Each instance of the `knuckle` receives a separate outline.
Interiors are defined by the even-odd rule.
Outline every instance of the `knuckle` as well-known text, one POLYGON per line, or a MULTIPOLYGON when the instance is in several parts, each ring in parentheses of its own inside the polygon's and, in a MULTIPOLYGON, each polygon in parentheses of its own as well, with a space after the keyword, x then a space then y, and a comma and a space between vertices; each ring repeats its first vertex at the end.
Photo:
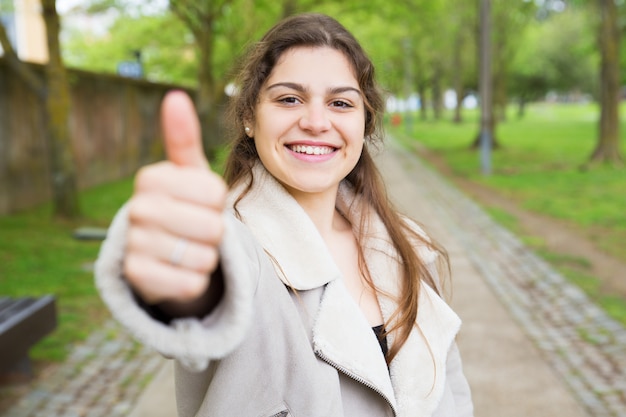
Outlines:
POLYGON ((179 281, 177 298, 182 301, 188 301, 196 299, 204 294, 208 287, 208 278, 199 273, 190 273, 186 278, 179 281))
POLYGON ((141 246, 143 241, 144 241, 143 236, 143 232, 139 227, 131 225, 127 233, 127 247, 131 250, 137 248, 141 246))
POLYGON ((145 216, 147 207, 150 207, 146 203, 146 197, 142 194, 138 194, 133 196, 128 203, 129 209, 128 208, 129 218, 132 222, 140 220, 145 216))
POLYGON ((140 289, 145 283, 145 278, 142 273, 144 270, 143 264, 140 259, 140 258, 132 254, 128 254, 125 258, 123 264, 123 273, 126 280, 134 287, 140 289))
POLYGON ((219 256, 217 248, 213 247, 204 247, 199 251, 198 256, 198 260, 195 268, 197 272, 208 274, 212 272, 216 269, 219 260, 219 256))
POLYGON ((214 213, 215 218, 212 223, 210 231, 213 238, 216 243, 221 241, 224 235, 225 231, 225 223, 220 213, 214 213))
POLYGON ((227 196, 228 188, 225 182, 222 177, 217 174, 213 174, 215 179, 214 192, 215 197, 217 201, 220 205, 224 204, 227 196))
POLYGON ((167 172, 169 169, 168 162, 163 161, 141 167, 137 172, 135 179, 135 190, 139 190, 148 189, 163 183, 163 178, 167 176, 167 172))

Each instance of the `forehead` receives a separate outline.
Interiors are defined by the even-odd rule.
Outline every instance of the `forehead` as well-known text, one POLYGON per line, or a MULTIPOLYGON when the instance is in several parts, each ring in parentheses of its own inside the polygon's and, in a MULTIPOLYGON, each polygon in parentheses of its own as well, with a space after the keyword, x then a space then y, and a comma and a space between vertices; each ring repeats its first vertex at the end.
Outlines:
POLYGON ((295 47, 283 52, 266 81, 266 85, 279 81, 286 81, 304 84, 315 83, 322 83, 330 85, 344 85, 359 88, 353 65, 343 52, 330 47, 295 47))

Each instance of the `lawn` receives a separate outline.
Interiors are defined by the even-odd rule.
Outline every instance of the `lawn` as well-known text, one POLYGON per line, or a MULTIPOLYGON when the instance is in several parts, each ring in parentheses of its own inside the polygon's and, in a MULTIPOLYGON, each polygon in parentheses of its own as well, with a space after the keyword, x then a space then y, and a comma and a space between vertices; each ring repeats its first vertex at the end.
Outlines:
POLYGON ((59 325, 55 331, 32 349, 31 356, 37 361, 63 361, 73 343, 85 339, 108 313, 99 298, 94 287, 92 268, 101 242, 75 240, 72 235, 75 228, 82 226, 107 227, 114 213, 128 197, 132 189, 132 180, 124 180, 82 192, 80 197, 81 207, 85 214, 82 219, 75 221, 52 220, 50 204, 14 215, 0 216, 0 294, 12 296, 36 296, 50 293, 56 296, 59 325))
MULTIPOLYGON (((563 220, 580 230, 600 248, 626 263, 626 167, 598 166, 588 169, 584 167, 595 146, 599 113, 597 106, 592 104, 553 104, 543 103, 530 106, 524 118, 517 118, 511 108, 508 120, 499 124, 496 133, 500 148, 492 153, 492 174, 488 176, 481 174, 479 153, 469 147, 478 132, 478 112, 466 112, 464 123, 453 124, 449 115, 439 121, 419 121, 415 116, 409 130, 404 124, 390 130, 407 147, 423 146, 443 158, 453 175, 466 178, 489 187, 517 202, 525 209, 563 220)), ((598 279, 583 272, 585 259, 565 259, 560 255, 546 251, 538 237, 522 236, 525 241, 573 282, 580 286, 619 320, 626 324, 626 301, 607 294, 600 294, 598 279)), ((494 219, 515 232, 519 232, 514 218, 498 210, 486 208, 494 219)), ((626 156, 626 129, 622 129, 622 155, 626 156)), ((622 120, 626 121, 626 106, 622 111, 622 120)))
MULTIPOLYGON (((537 104, 529 107, 526 116, 521 119, 512 116, 505 122, 499 124, 496 133, 500 148, 492 153, 493 174, 487 177, 481 174, 478 153, 468 148, 477 132, 477 114, 473 112, 467 114, 467 121, 461 124, 453 124, 449 120, 414 122, 412 132, 407 133, 404 129, 395 129, 395 134, 411 147, 413 139, 443 157, 454 174, 482 183, 519 202, 524 208, 571 222, 591 231, 590 235, 598 246, 612 255, 626 262, 626 216, 624 212, 626 205, 626 169, 604 166, 587 169, 583 167, 595 145, 598 111, 595 105, 565 104, 537 104)), ((626 130, 622 129, 622 152, 626 157, 626 130)))

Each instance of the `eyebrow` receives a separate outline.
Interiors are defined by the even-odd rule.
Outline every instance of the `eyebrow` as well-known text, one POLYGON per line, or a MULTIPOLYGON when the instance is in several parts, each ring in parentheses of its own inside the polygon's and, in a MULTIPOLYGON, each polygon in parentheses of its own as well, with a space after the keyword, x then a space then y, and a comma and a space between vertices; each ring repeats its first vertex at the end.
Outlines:
MULTIPOLYGON (((270 90, 274 88, 283 87, 295 90, 302 93, 306 93, 308 89, 302 85, 297 83, 287 82, 280 82, 268 86, 266 90, 270 90)), ((344 86, 340 87, 335 87, 328 90, 329 94, 340 94, 346 92, 354 92, 361 96, 362 96, 362 92, 357 88, 349 86, 344 86)))

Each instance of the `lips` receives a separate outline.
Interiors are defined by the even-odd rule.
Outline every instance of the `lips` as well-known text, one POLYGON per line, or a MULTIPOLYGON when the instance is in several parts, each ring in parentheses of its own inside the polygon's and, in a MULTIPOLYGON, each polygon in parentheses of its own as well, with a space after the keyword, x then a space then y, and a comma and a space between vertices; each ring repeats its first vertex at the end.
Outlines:
POLYGON ((321 145, 286 145, 290 150, 296 153, 310 155, 326 155, 333 152, 337 149, 331 146, 321 145))

